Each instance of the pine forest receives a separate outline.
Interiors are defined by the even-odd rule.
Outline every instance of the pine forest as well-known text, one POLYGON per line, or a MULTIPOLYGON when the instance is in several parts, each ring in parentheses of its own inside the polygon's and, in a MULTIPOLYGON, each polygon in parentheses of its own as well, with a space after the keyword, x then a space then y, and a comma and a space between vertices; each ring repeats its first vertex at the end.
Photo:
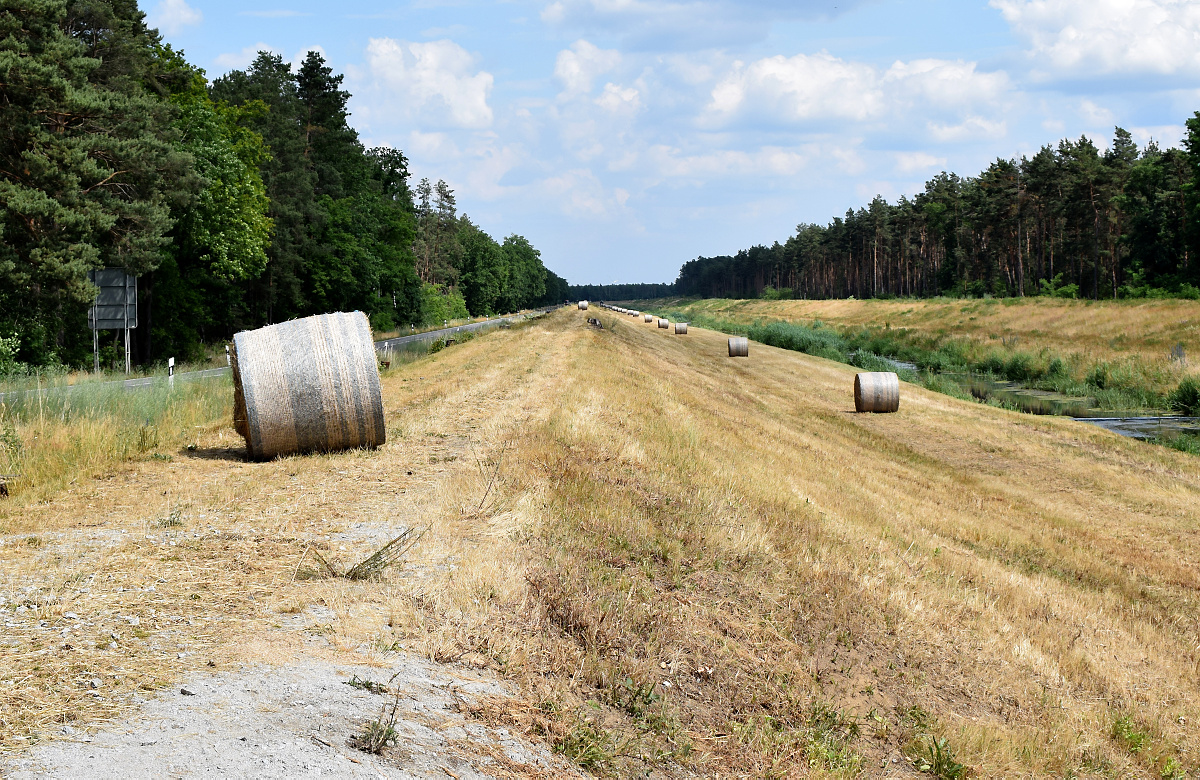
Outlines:
POLYGON ((410 184, 408 160, 397 148, 366 148, 348 121, 349 94, 318 52, 310 52, 297 69, 275 54, 263 53, 244 71, 235 70, 211 82, 146 24, 134 0, 0 0, 0 368, 90 365, 93 344, 87 314, 97 289, 87 281, 90 269, 116 267, 138 277, 139 322, 131 346, 136 363, 191 357, 239 330, 328 311, 362 310, 379 331, 454 318, 512 311, 564 299, 567 283, 543 267, 539 251, 515 232, 499 242, 457 210, 454 191, 443 181, 410 184))
POLYGON ((998 159, 975 179, 944 172, 926 183, 924 191, 891 204, 881 197, 824 225, 802 223, 786 242, 754 246, 730 256, 701 257, 684 264, 670 294, 695 297, 763 297, 804 298, 1052 295, 1096 299, 1200 296, 1200 133, 1199 113, 1188 121, 1183 147, 1163 149, 1152 140, 1139 150, 1130 133, 1118 127, 1108 151, 1101 151, 1091 139, 1066 140, 1018 160, 998 159))

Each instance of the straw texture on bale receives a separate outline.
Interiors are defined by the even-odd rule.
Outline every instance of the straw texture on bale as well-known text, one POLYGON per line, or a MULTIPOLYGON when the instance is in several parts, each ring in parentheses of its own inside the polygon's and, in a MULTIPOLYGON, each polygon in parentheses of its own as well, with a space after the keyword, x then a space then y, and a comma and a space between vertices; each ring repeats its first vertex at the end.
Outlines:
POLYGON ((748 357, 748 339, 745 337, 730 337, 728 340, 728 351, 730 357, 748 357))
POLYGON ((865 372, 856 374, 854 384, 854 395, 856 412, 888 413, 897 412, 899 404, 899 383, 897 374, 890 372, 865 372))
POLYGON ((235 394, 234 428, 245 438, 251 457, 267 460, 278 455, 379 446, 386 442, 384 417, 377 358, 367 319, 361 311, 309 317, 236 334, 230 351, 235 394))
POLYGON ((676 335, 686 335, 687 333, 688 324, 686 323, 676 322, 674 326, 674 331, 676 335))
POLYGON ((644 321, 645 323, 649 323, 653 321, 654 319, 653 315, 649 314, 645 314, 644 317, 644 321))
POLYGON ((658 327, 662 329, 668 328, 670 324, 668 320, 663 318, 658 319, 658 327))
POLYGON ((588 302, 586 301, 579 301, 578 304, 578 308, 581 310, 587 310, 588 308, 588 302))

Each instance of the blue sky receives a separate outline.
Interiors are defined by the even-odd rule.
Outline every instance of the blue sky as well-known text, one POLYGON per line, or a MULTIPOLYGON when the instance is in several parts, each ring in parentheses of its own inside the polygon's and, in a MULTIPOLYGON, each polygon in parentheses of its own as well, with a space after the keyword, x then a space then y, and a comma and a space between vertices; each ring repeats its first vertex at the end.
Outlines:
POLYGON ((1179 144, 1184 120, 1200 108, 1200 2, 1185 0, 558 0, 376 2, 289 0, 141 0, 151 22, 211 78, 247 65, 262 48, 298 63, 309 49, 319 49, 353 94, 351 121, 366 144, 399 147, 409 156, 414 177, 444 178, 455 190, 460 209, 498 239, 517 232, 532 240, 548 266, 574 283, 673 281, 683 261, 787 238, 801 222, 824 222, 881 194, 889 199, 917 192, 942 169, 973 176, 997 157, 1014 157, 1083 133, 1105 146, 1116 124, 1129 129, 1140 144, 1152 137, 1164 146, 1179 144))

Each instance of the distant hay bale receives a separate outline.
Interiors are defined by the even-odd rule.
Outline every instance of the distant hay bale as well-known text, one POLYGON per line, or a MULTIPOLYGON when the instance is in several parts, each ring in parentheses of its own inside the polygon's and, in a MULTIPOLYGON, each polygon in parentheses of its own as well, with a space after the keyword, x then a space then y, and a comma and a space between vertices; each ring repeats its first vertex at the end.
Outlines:
POLYGON ((899 403, 899 382, 897 374, 890 372, 865 372, 856 374, 854 384, 854 395, 856 412, 887 413, 897 412, 899 403))
POLYGON ((384 418, 377 358, 366 315, 359 312, 314 316, 235 334, 231 356, 235 395, 234 428, 245 438, 251 457, 267 460, 278 455, 379 446, 386 442, 384 418))
POLYGON ((730 357, 748 357, 748 339, 745 337, 730 337, 728 340, 728 352, 730 357))
POLYGON ((644 317, 644 322, 646 323, 650 323, 654 320, 654 316, 650 314, 645 314, 644 317))
POLYGON ((686 335, 687 333, 688 323, 676 322, 674 326, 674 331, 676 335, 686 335))
POLYGON ((670 324, 668 320, 664 318, 660 318, 658 321, 658 327, 661 329, 665 329, 669 328, 670 324))
POLYGON ((581 310, 588 310, 588 301, 583 300, 578 302, 578 308, 581 310))
POLYGON ((641 312, 637 310, 633 310, 629 312, 630 315, 635 317, 640 316, 641 316, 641 312))

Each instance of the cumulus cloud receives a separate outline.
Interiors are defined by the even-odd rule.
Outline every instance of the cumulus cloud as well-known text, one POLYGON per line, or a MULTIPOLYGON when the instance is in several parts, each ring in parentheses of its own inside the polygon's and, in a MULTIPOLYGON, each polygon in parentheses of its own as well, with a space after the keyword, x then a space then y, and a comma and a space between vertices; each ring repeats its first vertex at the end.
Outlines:
POLYGON ((710 109, 717 117, 731 117, 746 113, 794 122, 818 118, 864 120, 879 116, 884 109, 884 97, 876 71, 870 65, 845 61, 823 52, 815 55, 777 56, 761 59, 749 64, 735 62, 732 71, 712 89, 710 109))
POLYGON ((1054 70, 1070 75, 1154 74, 1200 73, 1200 6, 1193 0, 990 0, 1016 32, 1028 41, 1030 53, 1054 70))
POLYGON ((201 12, 189 6, 185 0, 162 0, 151 11, 147 16, 146 22, 150 26, 156 28, 161 32, 168 35, 178 35, 185 27, 199 24, 203 18, 201 12))
POLYGON ((554 75, 563 85, 563 95, 587 94, 591 92, 593 80, 615 68, 621 63, 620 51, 602 49, 581 38, 568 49, 560 51, 556 58, 554 75))
POLYGON ((910 100, 944 108, 952 108, 972 105, 994 103, 1003 99, 1012 88, 1010 78, 1002 71, 984 73, 978 72, 976 63, 959 60, 920 59, 908 63, 896 61, 883 76, 882 81, 886 87, 895 87, 903 97, 910 100))
POLYGON ((973 62, 927 59, 894 63, 886 72, 866 63, 843 60, 823 51, 814 55, 774 56, 747 64, 737 61, 712 90, 708 108, 709 120, 720 125, 738 119, 791 124, 834 121, 867 122, 895 116, 907 110, 941 113, 962 114, 977 106, 1000 111, 1013 86, 1004 72, 980 73, 973 62))
POLYGON ((367 77, 371 82, 370 117, 404 121, 420 125, 472 129, 486 128, 492 124, 493 112, 488 102, 494 79, 490 73, 476 69, 474 58, 465 50, 448 39, 424 43, 410 43, 387 38, 369 39, 367 50, 367 77))

